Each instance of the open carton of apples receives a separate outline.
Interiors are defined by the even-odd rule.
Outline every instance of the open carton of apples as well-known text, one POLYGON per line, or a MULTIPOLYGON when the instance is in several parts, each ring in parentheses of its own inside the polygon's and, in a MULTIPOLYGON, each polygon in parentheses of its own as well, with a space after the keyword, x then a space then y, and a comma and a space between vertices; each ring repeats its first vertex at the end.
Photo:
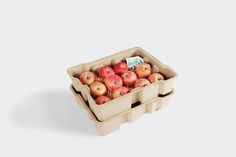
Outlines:
POLYGON ((135 70, 135 72, 128 69, 128 65, 124 62, 122 61, 114 65, 114 69, 110 66, 105 66, 99 69, 98 73, 98 77, 95 72, 87 71, 86 71, 79 75, 75 75, 75 77, 78 77, 81 82, 89 86, 92 95, 96 100, 95 99, 96 104, 100 105, 105 103, 111 100, 119 97, 127 93, 134 88, 142 87, 151 83, 164 80, 164 78, 162 74, 158 73, 152 73, 151 66, 147 63, 143 63, 139 64, 135 70))
POLYGON ((173 81, 176 76, 175 72, 167 66, 162 64, 159 60, 149 54, 141 48, 132 48, 101 59, 96 61, 79 65, 68 69, 68 72, 72 80, 74 89, 78 92, 81 92, 83 99, 88 102, 89 106, 96 116, 100 121, 104 121, 109 119, 121 113, 129 110, 132 108, 132 104, 139 102, 141 104, 156 98, 159 94, 164 95, 169 93, 172 91, 173 81), (129 69, 129 65, 125 62, 127 58, 135 57, 137 56, 142 58, 143 62, 136 65, 135 69, 129 69))

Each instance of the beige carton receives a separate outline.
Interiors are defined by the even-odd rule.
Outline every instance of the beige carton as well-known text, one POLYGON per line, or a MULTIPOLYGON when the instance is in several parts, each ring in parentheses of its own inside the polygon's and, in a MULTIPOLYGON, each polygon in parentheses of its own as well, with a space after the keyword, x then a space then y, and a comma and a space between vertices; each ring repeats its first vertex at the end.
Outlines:
POLYGON ((89 107, 88 102, 86 102, 83 98, 81 94, 81 92, 77 92, 73 87, 71 84, 71 90, 73 93, 79 105, 84 108, 87 112, 90 118, 94 123, 96 128, 101 135, 106 135, 115 131, 119 129, 121 124, 127 122, 132 122, 136 120, 143 114, 147 112, 150 113, 161 109, 165 107, 169 104, 170 99, 174 92, 175 91, 173 91, 168 94, 164 96, 160 96, 141 104, 139 103, 134 104, 131 109, 130 109, 119 114, 105 121, 99 121, 93 112, 89 107))
POLYGON ((134 103, 138 102, 143 103, 147 102, 155 98, 160 94, 164 95, 172 91, 174 79, 176 78, 176 73, 169 67, 163 64, 157 59, 151 55, 141 48, 136 47, 134 48, 128 49, 103 58, 95 61, 75 66, 68 69, 68 73, 72 81, 73 86, 75 90, 81 92, 83 99, 88 102, 89 106, 95 114, 97 118, 101 121, 107 120, 116 115, 125 111, 129 111, 134 103), (97 72, 101 67, 108 65, 113 65, 118 62, 123 61, 128 58, 134 56, 141 56, 145 62, 151 63, 153 72, 160 72, 167 78, 163 81, 156 82, 141 88, 136 88, 132 90, 127 94, 101 105, 97 105, 91 95, 89 87, 87 85, 83 85, 78 78, 74 77, 74 75, 78 75, 85 71, 93 71, 97 72))

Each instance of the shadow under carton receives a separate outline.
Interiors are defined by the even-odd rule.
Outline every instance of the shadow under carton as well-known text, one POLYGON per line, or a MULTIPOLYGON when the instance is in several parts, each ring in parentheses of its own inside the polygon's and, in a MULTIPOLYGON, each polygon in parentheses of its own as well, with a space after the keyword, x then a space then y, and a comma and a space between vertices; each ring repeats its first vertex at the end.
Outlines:
POLYGON ((163 95, 171 92, 173 88, 173 82, 177 75, 170 67, 163 64, 157 59, 151 55, 141 48, 136 47, 134 48, 128 49, 114 54, 95 61, 75 66, 68 69, 68 73, 72 81, 73 86, 75 90, 81 92, 83 99, 88 102, 89 106, 95 114, 97 118, 101 121, 105 121, 118 114, 127 111, 131 109, 133 103, 140 101, 141 103, 145 103, 157 97, 159 93, 163 95), (82 73, 86 71, 93 71, 98 72, 101 67, 108 65, 113 65, 121 61, 123 61, 127 58, 134 56, 141 56, 144 60, 152 65, 152 72, 158 72, 162 73, 165 77, 165 81, 159 81, 151 84, 144 87, 134 89, 130 92, 118 98, 112 100, 102 105, 97 105, 91 95, 89 87, 87 85, 83 85, 79 79, 74 76, 82 73))
POLYGON ((167 106, 169 103, 171 97, 174 93, 174 89, 168 94, 161 96, 159 96, 155 98, 144 103, 139 102, 139 101, 133 104, 132 108, 117 115, 105 121, 99 121, 95 114, 93 112, 90 108, 88 104, 83 98, 81 94, 81 92, 76 92, 72 85, 71 86, 71 90, 73 93, 79 105, 86 110, 90 118, 94 123, 96 128, 101 135, 106 135, 115 131, 119 129, 121 124, 127 122, 132 122, 136 120, 143 114, 147 112, 150 113, 161 109, 167 106))

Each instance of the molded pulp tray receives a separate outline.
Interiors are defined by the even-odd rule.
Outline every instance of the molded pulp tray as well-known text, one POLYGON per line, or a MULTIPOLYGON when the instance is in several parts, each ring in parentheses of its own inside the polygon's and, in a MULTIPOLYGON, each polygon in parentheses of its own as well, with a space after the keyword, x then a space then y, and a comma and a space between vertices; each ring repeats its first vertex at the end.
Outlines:
POLYGON ((134 104, 133 108, 132 108, 127 111, 121 113, 113 117, 108 120, 102 122, 98 120, 96 116, 94 115, 93 111, 89 108, 88 104, 89 103, 85 101, 81 95, 81 92, 76 92, 72 85, 71 86, 71 90, 73 93, 79 105, 84 108, 87 112, 91 120, 94 122, 95 126, 100 134, 102 135, 106 135, 119 129, 121 124, 127 122, 132 122, 139 118, 142 114, 148 112, 150 113, 161 109, 165 107, 169 104, 170 99, 174 92, 174 90, 173 90, 168 94, 164 96, 158 97, 146 102, 147 103, 138 104, 134 104))
POLYGON ((77 92, 81 92, 83 99, 88 102, 89 106, 96 116, 100 121, 104 121, 109 119, 114 116, 125 111, 129 111, 131 108, 133 103, 140 101, 141 103, 145 103, 155 98, 160 94, 164 95, 172 91, 174 79, 175 79, 177 74, 169 67, 163 64, 158 60, 154 57, 141 48, 136 47, 130 49, 119 52, 107 57, 91 62, 83 64, 78 65, 68 69, 68 73, 71 78, 73 86, 77 92), (118 98, 112 100, 102 105, 97 105, 91 95, 89 87, 87 85, 83 85, 78 78, 73 75, 80 74, 85 71, 98 71, 102 67, 108 65, 113 65, 118 62, 123 61, 127 58, 134 56, 141 56, 145 62, 151 63, 153 72, 160 72, 167 78, 163 81, 159 81, 151 84, 144 87, 134 89, 130 92, 118 98))

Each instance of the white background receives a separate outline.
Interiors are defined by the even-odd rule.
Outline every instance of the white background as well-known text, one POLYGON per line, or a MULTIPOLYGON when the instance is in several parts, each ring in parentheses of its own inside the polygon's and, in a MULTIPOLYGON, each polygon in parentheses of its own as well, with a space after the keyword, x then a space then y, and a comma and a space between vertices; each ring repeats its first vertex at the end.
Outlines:
POLYGON ((225 0, 169 1, 143 1, 103 1, 71 1, 41 0, 36 1, 24 0, 20 1, 8 0, 1 0, 0 5, 0 74, 0 156, 5 157, 22 156, 26 157, 61 156, 133 156, 143 155, 150 156, 236 156, 236 133, 235 69, 236 37, 236 9, 235 1, 225 0), (175 83, 176 94, 173 98, 169 107, 164 110, 151 114, 145 114, 136 122, 122 125, 120 130, 105 137, 99 136, 86 114, 76 103, 69 89, 70 81, 65 69, 74 65, 94 60, 134 46, 140 46, 177 71, 179 75, 175 83))

